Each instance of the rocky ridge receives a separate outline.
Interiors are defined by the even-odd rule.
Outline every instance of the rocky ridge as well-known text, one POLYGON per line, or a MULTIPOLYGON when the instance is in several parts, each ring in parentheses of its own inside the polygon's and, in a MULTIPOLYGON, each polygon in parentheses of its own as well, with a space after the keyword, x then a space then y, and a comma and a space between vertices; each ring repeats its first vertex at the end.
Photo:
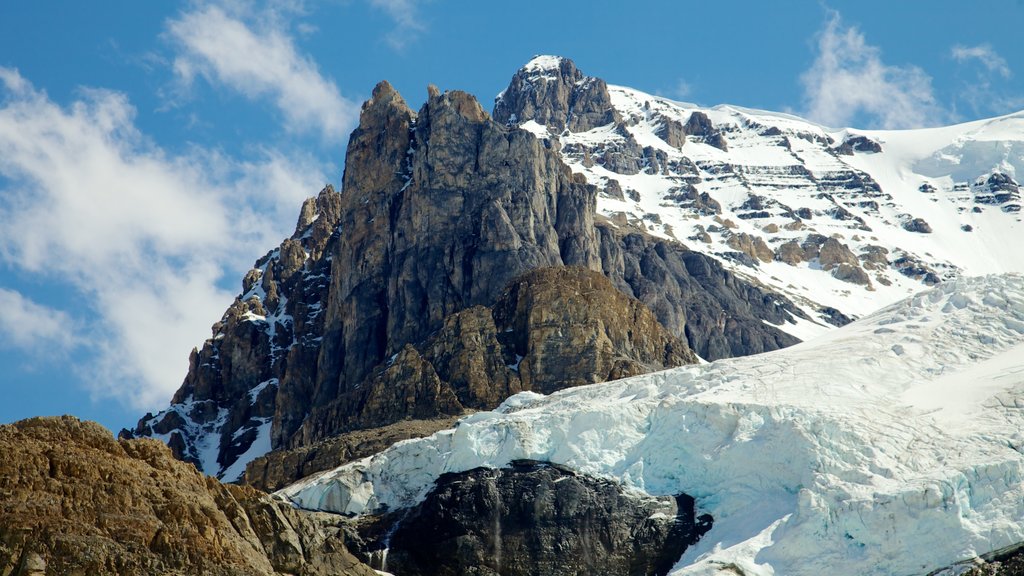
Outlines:
POLYGON ((0 427, 0 574, 20 576, 51 574, 147 575, 151 574, 270 575, 282 574, 372 576, 375 572, 359 562, 346 550, 342 519, 338 516, 300 511, 249 487, 224 485, 173 457, 166 445, 150 439, 116 440, 100 425, 67 417, 35 418, 0 427))
MULTIPOLYGON (((214 328, 213 337, 192 355, 190 371, 168 410, 146 417, 124 436, 153 436, 169 442, 176 455, 227 481, 240 478, 247 463, 273 449, 299 449, 348 431, 492 408, 508 395, 522 389, 553 390, 693 360, 687 346, 708 359, 773 350, 798 341, 770 324, 784 324, 806 315, 790 302, 737 278, 720 265, 673 242, 595 219, 597 189, 565 166, 554 142, 492 119, 468 93, 430 89, 424 107, 414 113, 391 86, 382 81, 362 108, 360 124, 350 138, 341 193, 329 187, 303 205, 294 235, 261 259, 243 281, 243 292, 214 328), (502 291, 532 270, 576 266, 561 279, 567 287, 547 290, 548 307, 564 326, 575 326, 572 342, 590 345, 585 366, 570 346, 539 342, 537 334, 557 335, 559 331, 500 315, 502 291), (601 293, 618 318, 595 318, 592 304, 565 307, 579 281, 601 293), (612 294, 611 285, 653 310, 653 317, 612 294), (676 337, 670 353, 649 346, 676 337), (629 338, 613 333, 626 325, 629 338)), ((565 112, 567 125, 583 128, 597 121, 609 92, 603 83, 583 82, 568 92, 521 100, 524 106, 547 110, 555 123, 565 112)), ((579 71, 566 66, 565 77, 576 78, 579 71)))

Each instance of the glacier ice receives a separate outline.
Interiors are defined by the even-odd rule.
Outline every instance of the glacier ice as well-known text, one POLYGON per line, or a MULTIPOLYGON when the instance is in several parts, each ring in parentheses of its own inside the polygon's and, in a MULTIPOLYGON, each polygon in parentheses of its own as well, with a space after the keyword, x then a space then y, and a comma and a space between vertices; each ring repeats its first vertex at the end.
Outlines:
POLYGON ((548 396, 526 392, 510 398, 497 410, 464 417, 454 429, 397 444, 385 452, 312 477, 280 492, 301 507, 359 514, 414 505, 426 494, 439 474, 482 466, 501 467, 518 458, 545 460, 618 481, 654 496, 688 492, 715 521, 714 528, 678 562, 672 574, 714 574, 731 565, 747 574, 920 574, 1024 540, 1024 417, 1024 275, 1001 275, 956 280, 902 301, 859 321, 792 348, 562 391, 548 396))

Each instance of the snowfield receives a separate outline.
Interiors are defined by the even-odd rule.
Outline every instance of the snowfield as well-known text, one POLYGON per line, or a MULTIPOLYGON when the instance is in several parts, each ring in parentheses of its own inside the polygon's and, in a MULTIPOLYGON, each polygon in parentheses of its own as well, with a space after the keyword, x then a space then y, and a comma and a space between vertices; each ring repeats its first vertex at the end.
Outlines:
POLYGON ((714 519, 714 528, 682 557, 671 574, 856 575, 924 574, 1024 540, 1024 275, 1008 274, 955 280, 891 305, 859 321, 796 346, 771 353, 692 366, 551 394, 522 393, 509 399, 498 410, 466 417, 452 430, 398 444, 384 452, 305 480, 280 492, 301 507, 359 514, 411 506, 421 500, 440 474, 482 466, 501 467, 518 458, 548 461, 618 481, 650 495, 691 494, 714 519))

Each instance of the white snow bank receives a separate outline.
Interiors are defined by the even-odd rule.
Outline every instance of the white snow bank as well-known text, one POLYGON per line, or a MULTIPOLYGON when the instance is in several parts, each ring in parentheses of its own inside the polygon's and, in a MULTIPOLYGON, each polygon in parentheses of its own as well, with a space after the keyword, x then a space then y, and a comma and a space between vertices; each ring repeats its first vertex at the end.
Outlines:
POLYGON ((440 474, 485 466, 500 467, 517 458, 546 460, 619 481, 654 495, 685 493, 695 496, 701 509, 714 517, 714 528, 679 561, 673 574, 714 574, 730 564, 749 574, 920 574, 1024 539, 1024 435, 1024 275, 1008 275, 958 280, 890 306, 865 319, 789 349, 563 391, 546 397, 531 392, 514 396, 495 412, 477 413, 461 421, 455 429, 398 444, 387 451, 288 487, 282 493, 302 507, 356 513, 413 505, 423 497, 440 474))

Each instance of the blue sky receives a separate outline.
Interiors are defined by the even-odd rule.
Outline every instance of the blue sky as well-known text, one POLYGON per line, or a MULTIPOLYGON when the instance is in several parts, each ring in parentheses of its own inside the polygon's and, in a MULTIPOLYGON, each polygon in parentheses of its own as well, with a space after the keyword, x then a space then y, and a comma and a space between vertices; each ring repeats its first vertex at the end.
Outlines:
POLYGON ((119 430, 150 410, 162 409, 185 375, 189 350, 200 344, 238 290, 244 270, 292 230, 302 199, 341 179, 344 147, 362 101, 379 79, 389 79, 415 108, 423 102, 427 83, 474 93, 488 107, 518 67, 539 53, 572 57, 584 72, 652 93, 707 105, 725 103, 797 113, 831 126, 908 128, 970 120, 1024 109, 1024 3, 1020 0, 899 2, 551 2, 529 1, 499 3, 437 0, 292 0, 183 2, 0 0, 0 388, 0 423, 35 415, 71 413, 119 430))

